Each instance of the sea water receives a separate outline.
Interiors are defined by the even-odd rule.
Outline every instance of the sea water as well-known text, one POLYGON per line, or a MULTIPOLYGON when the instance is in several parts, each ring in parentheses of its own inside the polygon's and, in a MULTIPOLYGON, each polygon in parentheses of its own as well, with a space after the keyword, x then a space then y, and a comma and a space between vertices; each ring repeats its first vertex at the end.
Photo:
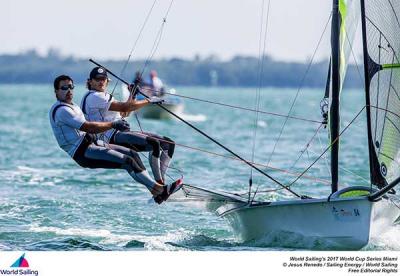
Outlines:
MULTIPOLYGON (((133 181, 124 170, 82 169, 64 152, 59 148, 52 134, 47 113, 55 98, 51 85, 0 85, 0 118, 0 250, 290 250, 310 247, 295 236, 277 238, 244 243, 237 239, 225 220, 195 205, 173 202, 158 205, 148 202, 150 195, 143 186, 133 181)), ((328 130, 315 121, 321 121, 320 104, 324 91, 320 89, 305 89, 301 90, 291 110, 292 103, 296 97, 297 89, 267 88, 260 91, 259 110, 274 114, 256 113, 241 109, 184 99, 185 108, 183 116, 196 126, 247 160, 251 160, 268 173, 286 185, 290 183, 322 154, 327 146, 328 130), (296 118, 285 119, 289 113, 296 118)), ((290 194, 281 190, 263 193, 278 188, 266 178, 235 159, 228 153, 209 140, 178 120, 161 121, 139 118, 142 130, 168 136, 178 143, 168 176, 167 182, 184 175, 184 182, 206 188, 242 193, 247 191, 249 176, 253 175, 254 190, 258 188, 257 200, 275 200, 293 198, 290 194)), ((368 160, 365 113, 362 113, 342 135, 340 159, 340 186, 368 185, 368 160)), ((257 109, 256 88, 231 88, 175 87, 178 94, 248 109, 257 109)), ((296 193, 317 197, 327 196, 330 190, 329 150, 291 187, 296 193)), ((349 90, 342 93, 341 124, 343 130, 364 106, 363 90, 349 90)), ((397 228, 368 245, 365 250, 400 250, 397 228)), ((85 90, 83 86, 77 86, 73 100, 79 104, 85 90)), ((131 116, 129 121, 133 130, 140 130, 135 118, 131 116)), ((140 156, 148 168, 146 153, 140 156)), ((119 98, 119 90, 114 95, 119 98)))

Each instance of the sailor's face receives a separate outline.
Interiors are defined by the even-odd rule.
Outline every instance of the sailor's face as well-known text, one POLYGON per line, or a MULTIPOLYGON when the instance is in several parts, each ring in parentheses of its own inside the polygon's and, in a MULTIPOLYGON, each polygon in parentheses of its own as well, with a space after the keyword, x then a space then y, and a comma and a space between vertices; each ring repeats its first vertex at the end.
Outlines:
POLYGON ((98 77, 90 80, 90 85, 91 89, 97 91, 101 92, 105 92, 108 85, 108 78, 106 77, 98 77))
POLYGON ((56 95, 57 99, 64 102, 71 103, 73 98, 73 92, 74 86, 72 81, 68 80, 62 80, 59 85, 59 89, 56 90, 56 95))

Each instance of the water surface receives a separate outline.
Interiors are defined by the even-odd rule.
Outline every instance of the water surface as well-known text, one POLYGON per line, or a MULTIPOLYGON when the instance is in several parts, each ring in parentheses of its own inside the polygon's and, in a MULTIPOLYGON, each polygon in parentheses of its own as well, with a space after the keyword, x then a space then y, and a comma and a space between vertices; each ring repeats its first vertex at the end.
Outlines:
MULTIPOLYGON (((272 240, 245 243, 238 241, 224 220, 195 206, 181 203, 170 203, 159 206, 148 202, 150 196, 144 187, 133 181, 125 171, 113 170, 92 170, 80 168, 58 147, 52 134, 48 120, 48 110, 55 100, 52 87, 43 85, 1 85, 0 90, 2 108, 0 130, 0 250, 292 250, 299 245, 297 240, 283 237, 272 240)), ((195 125, 248 160, 252 160, 254 140, 254 163, 280 169, 286 172, 260 166, 283 183, 289 183, 314 160, 327 146, 327 130, 321 127, 317 135, 312 139, 319 127, 318 123, 299 120, 288 120, 280 136, 285 118, 260 113, 255 133, 255 113, 184 99, 186 117, 195 125), (280 135, 279 143, 274 144, 280 135), (311 146, 305 147, 312 140, 311 146)), ((225 157, 229 154, 179 121, 157 121, 140 119, 143 130, 170 136, 179 144, 172 165, 175 169, 169 171, 169 181, 178 177, 183 172, 185 182, 207 188, 240 192, 246 192, 251 169, 240 162, 225 157)), ((368 185, 368 169, 365 118, 363 113, 343 135, 341 146, 341 186, 356 185, 368 185)), ((256 96, 255 89, 230 88, 177 87, 177 93, 221 103, 254 109, 256 96)), ((326 196, 329 192, 329 162, 322 159, 292 187, 296 192, 315 197, 326 196)), ((269 112, 287 114, 296 93, 293 89, 266 88, 261 91, 260 109, 269 112)), ((321 120, 319 104, 323 94, 323 90, 302 90, 291 115, 310 120, 321 120)), ((342 127, 346 126, 364 105, 362 90, 345 91, 342 101, 342 127)), ((365 250, 400 250, 398 230, 393 231, 367 246, 365 250)), ((276 188, 274 184, 253 171, 254 185, 261 190, 276 188)), ((269 194, 259 193, 259 199, 277 199, 290 198, 290 194, 280 190, 269 194)), ((76 88, 75 102, 79 102, 85 91, 83 85, 76 88)), ((129 120, 133 129, 140 129, 132 116, 129 120)), ((141 158, 147 163, 146 155, 141 158)))

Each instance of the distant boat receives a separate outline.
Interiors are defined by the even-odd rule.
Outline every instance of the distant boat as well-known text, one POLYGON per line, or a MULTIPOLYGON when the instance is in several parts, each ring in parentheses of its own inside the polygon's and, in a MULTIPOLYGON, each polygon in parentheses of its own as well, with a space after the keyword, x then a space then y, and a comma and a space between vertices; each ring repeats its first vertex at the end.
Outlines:
MULTIPOLYGON (((170 94, 175 94, 175 89, 169 89, 167 94, 160 93, 158 96, 164 100, 163 105, 165 107, 173 113, 182 114, 184 110, 184 103, 180 98, 171 96, 170 94)), ((172 119, 174 115, 172 115, 163 109, 155 105, 148 105, 136 111, 141 117, 151 119, 172 119)), ((127 100, 129 96, 129 91, 127 87, 123 83, 122 87, 122 91, 123 99, 127 100)), ((150 97, 154 91, 148 87, 142 87, 141 91, 150 97)), ((139 94, 136 99, 144 99, 144 96, 139 94)))

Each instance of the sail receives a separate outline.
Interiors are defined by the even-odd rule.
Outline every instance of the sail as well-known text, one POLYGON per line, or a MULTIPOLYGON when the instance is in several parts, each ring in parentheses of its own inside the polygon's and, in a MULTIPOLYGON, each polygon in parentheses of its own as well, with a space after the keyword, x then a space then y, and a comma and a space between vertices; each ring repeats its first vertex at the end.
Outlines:
POLYGON ((339 39, 340 47, 340 70, 339 68, 341 84, 340 85, 340 91, 342 90, 351 54, 353 50, 353 44, 355 35, 360 19, 360 4, 359 0, 339 0, 340 26, 340 35, 339 39))
POLYGON ((381 188, 395 179, 400 176, 400 58, 399 54, 400 50, 400 1, 388 0, 369 0, 367 1, 361 0, 361 5, 363 28, 364 59, 368 132, 370 161, 371 180, 373 184, 381 188))
POLYGON ((352 46, 359 19, 359 0, 333 0, 332 27, 331 40, 332 54, 330 63, 331 67, 330 73, 329 106, 329 116, 331 151, 332 192, 333 193, 337 191, 338 187, 338 174, 339 144, 340 120, 339 114, 340 104, 340 96, 345 78, 350 55, 352 51, 352 46))
MULTIPOLYGON (((360 20, 360 5, 358 0, 340 0, 338 4, 339 4, 339 21, 340 25, 339 36, 339 67, 338 71, 340 76, 339 95, 341 93, 347 70, 349 62, 350 56, 353 50, 353 44, 355 36, 356 31, 360 20)), ((330 59, 329 66, 329 70, 327 80, 327 86, 324 97, 327 99, 332 99, 332 81, 331 76, 332 68, 332 62, 330 59)), ((329 109, 331 106, 331 101, 329 101, 329 109)))

